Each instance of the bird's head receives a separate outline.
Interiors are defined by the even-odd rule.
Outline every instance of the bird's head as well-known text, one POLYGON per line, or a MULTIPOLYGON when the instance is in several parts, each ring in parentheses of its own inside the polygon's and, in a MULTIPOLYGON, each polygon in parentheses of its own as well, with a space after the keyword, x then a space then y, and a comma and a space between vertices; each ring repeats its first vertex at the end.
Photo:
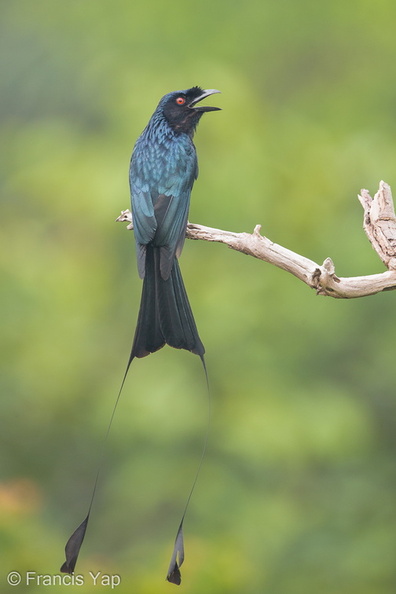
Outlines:
POLYGON ((206 112, 220 110, 220 108, 203 105, 197 105, 200 101, 213 94, 221 92, 215 89, 204 90, 196 86, 187 90, 171 92, 162 98, 157 109, 161 110, 168 123, 176 133, 186 133, 192 135, 197 124, 201 116, 206 112))

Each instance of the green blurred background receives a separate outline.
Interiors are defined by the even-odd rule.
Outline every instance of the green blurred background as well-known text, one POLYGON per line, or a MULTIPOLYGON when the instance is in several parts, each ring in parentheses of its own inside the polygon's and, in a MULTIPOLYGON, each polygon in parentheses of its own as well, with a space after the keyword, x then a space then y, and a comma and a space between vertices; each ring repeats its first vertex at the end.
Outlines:
MULTIPOLYGON (((57 574, 66 540, 86 512, 100 448, 131 345, 142 286, 136 271, 133 236, 113 220, 129 205, 128 168, 132 147, 163 93, 195 85, 222 90, 215 103, 224 111, 203 117, 196 138, 201 173, 192 195, 190 221, 235 231, 252 231, 257 223, 272 240, 320 262, 330 255, 340 276, 368 274, 385 270, 362 232, 362 210, 356 196, 362 186, 374 193, 381 178, 396 187, 396 4, 390 0, 313 1, 307 0, 208 0, 176 2, 112 0, 3 0, 0 4, 1 338, 0 503, 1 591, 43 592, 38 584, 8 588, 5 579, 10 570, 57 574)), ((215 244, 189 241, 180 263, 205 348, 214 402, 208 453, 185 524, 186 555, 182 586, 184 593, 265 594, 390 594, 396 592, 395 292, 349 302, 320 297, 289 274, 215 244)), ((198 461, 206 422, 207 405, 204 376, 197 357, 167 348, 153 356, 134 362, 108 439, 106 462, 88 532, 76 570, 85 576, 84 592, 98 592, 87 572, 122 575, 119 593, 159 594, 176 588, 164 581, 177 526, 198 461)), ((80 591, 82 587, 56 586, 54 592, 80 591)))

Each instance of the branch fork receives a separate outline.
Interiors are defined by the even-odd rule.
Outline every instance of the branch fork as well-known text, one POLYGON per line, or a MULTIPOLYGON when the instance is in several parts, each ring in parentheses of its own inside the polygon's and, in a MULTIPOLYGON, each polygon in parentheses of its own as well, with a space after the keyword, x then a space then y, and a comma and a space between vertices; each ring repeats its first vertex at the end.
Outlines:
MULTIPOLYGON (((387 290, 396 290, 396 218, 390 186, 381 180, 378 192, 372 198, 367 190, 363 189, 358 197, 364 210, 364 230, 371 244, 386 267, 386 271, 378 274, 354 277, 338 277, 335 272, 335 267, 331 258, 326 258, 322 265, 277 244, 261 234, 261 225, 256 225, 252 233, 239 233, 221 230, 188 222, 186 233, 188 239, 209 241, 223 243, 232 249, 267 262, 290 273, 315 290, 318 295, 329 296, 336 298, 353 298, 371 295, 387 290)), ((127 229, 133 229, 132 215, 129 210, 124 210, 116 220, 118 222, 129 222, 127 229)))

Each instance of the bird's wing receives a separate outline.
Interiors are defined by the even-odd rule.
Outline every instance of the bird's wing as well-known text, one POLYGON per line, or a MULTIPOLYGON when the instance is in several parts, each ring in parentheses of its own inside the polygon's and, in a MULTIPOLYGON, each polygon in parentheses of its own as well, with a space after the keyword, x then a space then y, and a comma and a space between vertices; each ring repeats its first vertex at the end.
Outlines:
POLYGON ((157 227, 152 196, 152 191, 148 174, 145 166, 144 151, 139 150, 138 142, 133 152, 130 167, 129 175, 132 205, 132 216, 137 253, 137 260, 139 275, 142 279, 145 275, 146 245, 151 242, 155 235, 157 227))
POLYGON ((197 159, 194 145, 190 143, 175 161, 173 172, 168 171, 168 175, 164 176, 159 185, 159 194, 154 205, 154 213, 157 223, 154 243, 161 247, 161 274, 164 279, 169 278, 175 256, 180 256, 184 244, 190 201, 191 190, 197 175, 197 159))
POLYGON ((182 139, 168 146, 165 151, 160 145, 148 143, 144 138, 136 144, 132 157, 130 169, 130 181, 132 200, 132 213, 137 251, 138 267, 140 276, 144 277, 146 245, 150 243, 161 248, 161 275, 165 278, 169 277, 175 255, 180 255, 184 243, 190 199, 191 190, 198 173, 198 168, 195 148, 190 139, 182 139))
POLYGON ((154 244, 161 246, 161 262, 160 266, 161 272, 161 276, 165 279, 169 277, 175 256, 179 256, 182 250, 185 238, 190 199, 190 189, 178 196, 168 195, 163 194, 159 195, 154 208, 155 217, 157 222, 157 230, 155 235, 154 244))
POLYGON ((142 244, 148 244, 153 238, 156 232, 157 224, 154 212, 154 208, 149 188, 147 184, 141 184, 139 178, 135 178, 131 183, 132 205, 132 214, 135 236, 137 241, 142 244))

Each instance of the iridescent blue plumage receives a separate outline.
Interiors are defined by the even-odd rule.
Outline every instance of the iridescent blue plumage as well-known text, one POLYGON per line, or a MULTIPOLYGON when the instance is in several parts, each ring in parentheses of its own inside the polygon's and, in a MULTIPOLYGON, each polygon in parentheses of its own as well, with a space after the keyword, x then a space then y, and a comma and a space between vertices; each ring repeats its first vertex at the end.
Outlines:
POLYGON ((196 150, 192 139, 196 126, 204 112, 219 109, 206 106, 195 106, 201 99, 217 91, 213 90, 204 91, 197 86, 187 90, 170 93, 162 98, 148 124, 137 141, 133 151, 130 167, 130 182, 133 218, 139 275, 144 279, 142 298, 131 357, 142 357, 161 348, 166 343, 176 348, 182 348, 203 356, 204 348, 199 337, 182 279, 177 260, 181 253, 184 242, 192 187, 198 174, 196 150))
MULTIPOLYGON (((146 128, 136 143, 132 156, 130 170, 130 180, 135 239, 138 246, 146 246, 151 243, 157 246, 167 246, 169 262, 167 272, 168 277, 173 259, 179 245, 178 255, 180 254, 185 232, 189 207, 191 189, 198 172, 196 152, 191 137, 185 133, 177 134, 169 125, 162 114, 156 111, 146 128), (162 204, 167 204, 167 210, 160 217, 158 213, 162 204)), ((141 277, 145 276, 144 261, 145 250, 139 250, 139 272, 141 277)))

